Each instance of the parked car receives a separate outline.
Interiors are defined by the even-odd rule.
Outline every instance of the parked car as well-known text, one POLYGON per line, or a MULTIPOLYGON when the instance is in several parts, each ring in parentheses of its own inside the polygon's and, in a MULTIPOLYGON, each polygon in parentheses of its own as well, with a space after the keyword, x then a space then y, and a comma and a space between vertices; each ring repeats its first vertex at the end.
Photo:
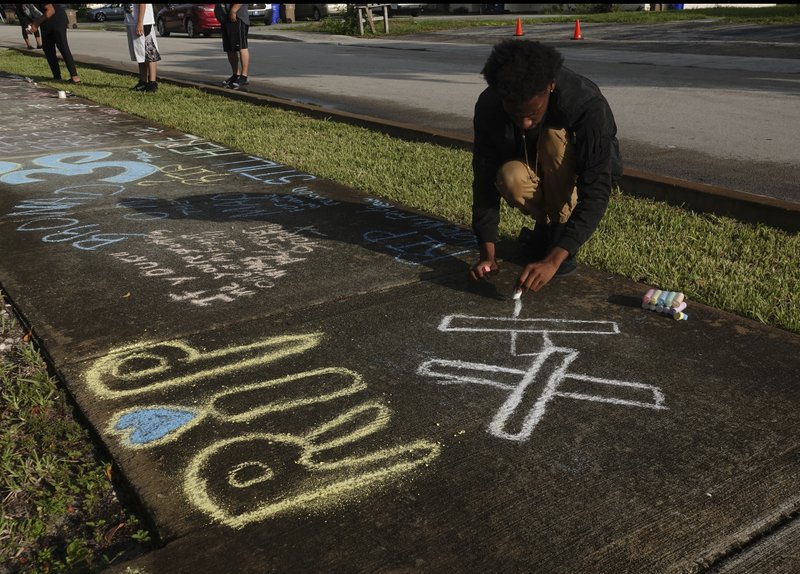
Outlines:
POLYGON ((409 14, 414 17, 415 17, 422 13, 424 4, 389 4, 389 12, 390 16, 402 14, 409 14))
POLYGON ((190 37, 197 37, 200 33, 207 37, 213 33, 221 31, 221 25, 214 15, 214 4, 168 4, 159 11, 156 17, 157 30, 160 36, 166 37, 174 32, 185 33, 190 37))
POLYGON ((318 21, 325 17, 336 15, 344 15, 346 12, 347 4, 298 4, 295 4, 295 21, 311 19, 318 21))
POLYGON ((124 19, 125 13, 124 4, 109 4, 89 10, 87 14, 87 18, 92 21, 99 22, 103 22, 107 20, 120 20, 124 19))
POLYGON ((248 13, 251 20, 252 21, 256 19, 262 19, 266 17, 269 9, 271 12, 271 4, 248 4, 248 13))

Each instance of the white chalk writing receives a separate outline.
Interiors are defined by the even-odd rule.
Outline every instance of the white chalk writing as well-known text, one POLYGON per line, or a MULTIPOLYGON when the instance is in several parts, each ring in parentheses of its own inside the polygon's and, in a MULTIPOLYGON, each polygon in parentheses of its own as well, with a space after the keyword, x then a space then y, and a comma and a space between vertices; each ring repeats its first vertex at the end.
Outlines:
POLYGON ((499 438, 516 441, 526 441, 542 419, 550 402, 557 398, 566 398, 658 410, 665 410, 663 391, 651 385, 590 376, 573 372, 569 368, 579 355, 577 349, 555 346, 550 335, 612 335, 620 333, 617 324, 609 321, 584 321, 557 319, 520 319, 521 302, 517 300, 514 314, 511 318, 458 315, 445 316, 438 329, 447 333, 481 333, 484 337, 491 333, 509 335, 511 356, 532 356, 531 364, 525 369, 514 368, 492 364, 441 359, 427 360, 418 367, 418 374, 435 378, 441 384, 472 384, 486 386, 500 392, 505 398, 489 424, 488 432, 499 438))
POLYGON ((142 255, 124 251, 111 254, 119 261, 136 267, 142 276, 160 279, 173 288, 180 286, 182 290, 167 293, 171 300, 203 307, 218 302, 230 302, 240 298, 253 296, 259 291, 275 287, 280 279, 287 275, 288 267, 302 262, 316 250, 330 248, 322 245, 315 237, 321 238, 325 236, 311 226, 288 229, 278 224, 265 224, 243 230, 241 238, 233 238, 225 231, 209 231, 190 234, 175 234, 168 230, 156 230, 148 233, 145 243, 160 247, 174 256, 173 264, 162 264, 142 255), (192 288, 192 282, 196 282, 203 287, 192 288), (217 284, 208 289, 209 282, 217 284))

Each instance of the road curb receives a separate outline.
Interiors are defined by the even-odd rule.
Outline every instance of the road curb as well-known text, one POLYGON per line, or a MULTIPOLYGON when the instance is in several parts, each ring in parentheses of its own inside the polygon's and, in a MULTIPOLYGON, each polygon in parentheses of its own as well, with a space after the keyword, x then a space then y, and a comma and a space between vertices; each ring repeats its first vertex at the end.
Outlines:
MULTIPOLYGON (((767 225, 792 233, 800 232, 800 204, 711 185, 651 173, 631 168, 625 168, 619 185, 625 194, 660 201, 701 213, 710 213, 735 219, 746 223, 767 225)), ((362 115, 245 91, 236 91, 204 83, 161 76, 160 81, 183 87, 189 87, 236 100, 298 112, 318 119, 331 119, 362 127, 405 140, 428 143, 472 151, 472 139, 450 132, 362 115)), ((81 65, 112 73, 130 73, 132 72, 102 63, 81 61, 81 65)), ((11 48, 27 56, 44 57, 37 54, 30 54, 18 48, 11 48)))

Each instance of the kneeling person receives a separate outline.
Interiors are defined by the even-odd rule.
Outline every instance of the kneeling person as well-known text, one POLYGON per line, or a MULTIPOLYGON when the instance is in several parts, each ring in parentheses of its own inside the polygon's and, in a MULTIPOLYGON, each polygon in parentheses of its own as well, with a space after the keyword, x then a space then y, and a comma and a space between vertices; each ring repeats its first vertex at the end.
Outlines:
POLYGON ((472 224, 479 244, 480 260, 469 272, 472 280, 481 280, 498 269, 495 253, 500 217, 500 199, 534 219, 534 231, 523 228, 520 239, 525 245, 530 261, 519 276, 517 289, 538 291, 556 275, 565 275, 575 270, 575 254, 593 233, 605 212, 612 187, 623 171, 613 114, 598 87, 588 79, 562 66, 563 59, 557 50, 532 41, 508 40, 495 46, 482 71, 488 85, 477 101, 474 114, 473 189, 473 207, 472 224))

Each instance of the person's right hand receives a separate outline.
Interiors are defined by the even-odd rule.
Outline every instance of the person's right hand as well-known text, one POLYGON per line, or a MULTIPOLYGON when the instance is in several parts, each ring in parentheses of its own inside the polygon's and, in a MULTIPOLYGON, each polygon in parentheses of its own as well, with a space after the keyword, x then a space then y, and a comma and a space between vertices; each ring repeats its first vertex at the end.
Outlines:
POLYGON ((495 260, 490 259, 480 261, 470 269, 469 276, 472 281, 479 281, 488 278, 489 276, 498 273, 499 268, 495 260))

